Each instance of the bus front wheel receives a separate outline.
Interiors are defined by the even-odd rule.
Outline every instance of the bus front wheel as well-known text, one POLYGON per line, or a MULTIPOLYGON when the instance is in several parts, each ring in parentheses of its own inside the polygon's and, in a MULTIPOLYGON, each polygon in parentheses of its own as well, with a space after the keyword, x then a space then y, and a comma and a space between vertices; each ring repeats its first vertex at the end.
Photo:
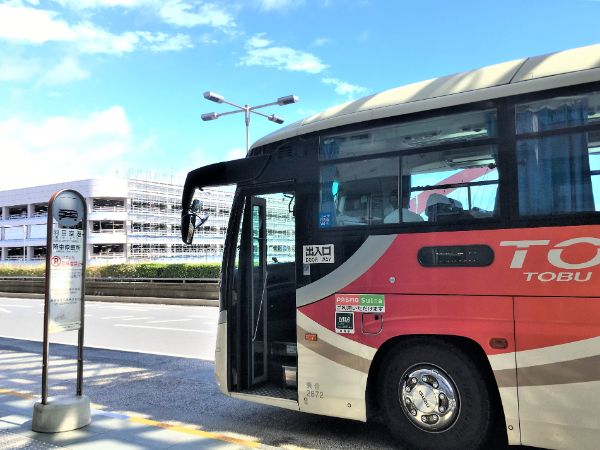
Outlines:
POLYGON ((422 337, 406 340, 391 351, 384 366, 380 380, 380 397, 379 401, 384 418, 390 431, 405 449, 439 450, 488 448, 493 432, 493 402, 490 391, 481 370, 470 355, 459 346, 455 346, 442 339, 422 337))

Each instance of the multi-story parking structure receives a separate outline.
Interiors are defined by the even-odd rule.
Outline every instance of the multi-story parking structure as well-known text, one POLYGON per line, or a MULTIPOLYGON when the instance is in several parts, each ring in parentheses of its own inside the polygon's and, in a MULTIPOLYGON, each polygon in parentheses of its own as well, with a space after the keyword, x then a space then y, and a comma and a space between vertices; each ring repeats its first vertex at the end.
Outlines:
POLYGON ((181 243, 180 229, 182 181, 170 176, 153 176, 110 179, 91 179, 17 189, 0 192, 0 241, 1 259, 3 263, 17 262, 21 263, 42 262, 46 255, 46 236, 48 201, 53 193, 62 189, 72 189, 81 193, 86 200, 88 215, 87 244, 87 258, 89 264, 145 261, 202 262, 216 262, 221 260, 224 241, 233 193, 223 189, 207 189, 202 192, 203 207, 210 215, 210 219, 200 231, 193 245, 187 246, 181 243))

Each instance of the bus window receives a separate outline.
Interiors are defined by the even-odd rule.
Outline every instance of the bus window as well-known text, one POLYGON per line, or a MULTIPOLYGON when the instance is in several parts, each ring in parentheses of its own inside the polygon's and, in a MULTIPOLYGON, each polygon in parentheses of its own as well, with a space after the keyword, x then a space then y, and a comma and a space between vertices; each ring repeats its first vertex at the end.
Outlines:
POLYGON ((562 135, 518 140, 517 147, 519 194, 519 210, 521 215, 546 215, 600 211, 598 205, 600 174, 598 163, 600 142, 590 142, 591 133, 576 133, 562 135))
POLYGON ((408 150, 445 144, 491 138, 496 137, 496 110, 484 110, 465 113, 455 114, 364 130, 356 131, 324 137, 320 149, 320 160, 329 160, 403 150, 408 150))
POLYGON ((517 153, 520 214, 525 216, 566 214, 600 211, 600 169, 598 160, 600 151, 600 135, 596 132, 570 132, 569 128, 583 126, 600 121, 600 94, 594 93, 587 96, 560 97, 516 106, 516 134, 524 136, 517 140, 517 153), (562 130, 563 132, 547 135, 548 130, 562 130))
POLYGON ((319 219, 320 227, 367 225, 380 224, 384 223, 384 218, 394 210, 398 210, 398 157, 391 157, 325 165, 321 167, 321 197, 319 219))
POLYGON ((409 209, 412 213, 419 214, 423 220, 430 222, 450 222, 468 219, 482 219, 496 216, 500 213, 497 206, 498 172, 496 162, 497 151, 495 146, 479 146, 481 147, 461 148, 436 152, 422 153, 404 156, 401 161, 403 178, 410 176, 410 198, 409 209))
POLYGON ((596 123, 600 122, 600 93, 592 93, 584 95, 565 97, 558 97, 550 99, 517 105, 516 110, 516 130, 517 134, 534 133, 596 123))
POLYGON ((592 139, 590 139, 591 144, 589 149, 590 165, 592 185, 592 189, 594 198, 594 207, 595 211, 600 211, 600 133, 589 133, 590 136, 596 136, 592 139))
POLYGON ((290 263, 295 261, 295 235, 294 218, 293 214, 295 203, 295 196, 285 193, 279 193, 277 194, 268 194, 258 196, 266 199, 267 213, 267 237, 268 241, 267 250, 267 265, 273 264, 290 263))

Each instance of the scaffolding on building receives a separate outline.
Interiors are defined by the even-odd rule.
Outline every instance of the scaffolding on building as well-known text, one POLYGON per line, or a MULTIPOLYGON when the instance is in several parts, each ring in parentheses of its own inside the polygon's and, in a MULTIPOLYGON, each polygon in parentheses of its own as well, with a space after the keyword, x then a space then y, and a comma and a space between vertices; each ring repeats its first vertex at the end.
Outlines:
MULTIPOLYGON (((211 218, 196 232, 193 245, 184 245, 181 240, 181 200, 184 179, 177 176, 130 170, 127 177, 121 180, 126 188, 113 190, 111 180, 83 180, 89 182, 89 192, 84 194, 88 209, 88 241, 87 256, 90 264, 109 264, 119 262, 168 261, 173 262, 221 262, 234 191, 226 188, 207 188, 200 192, 204 210, 211 218)), ((1 260, 5 262, 42 262, 46 256, 45 240, 48 203, 37 200, 31 203, 17 203, 19 197, 36 199, 42 187, 31 187, 20 190, 14 197, 15 204, 1 204, 0 235, 1 260)), ((294 233, 288 222, 281 219, 289 213, 290 199, 273 200, 273 208, 269 208, 268 231, 272 237, 270 254, 286 259, 294 256, 294 233)), ((66 182, 60 188, 75 188, 74 183, 66 182)))

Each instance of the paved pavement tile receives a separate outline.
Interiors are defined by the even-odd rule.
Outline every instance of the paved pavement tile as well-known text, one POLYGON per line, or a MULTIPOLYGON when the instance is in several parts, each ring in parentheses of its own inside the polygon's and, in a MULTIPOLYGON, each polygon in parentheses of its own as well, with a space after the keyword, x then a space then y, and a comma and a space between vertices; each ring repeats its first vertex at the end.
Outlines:
MULTIPOLYGON (((40 388, 40 357, 32 358, 30 354, 2 349, 0 357, 0 449, 82 449, 86 450, 105 449, 133 450, 142 449, 183 449, 232 450, 260 446, 256 443, 242 439, 238 439, 204 431, 196 425, 164 423, 138 416, 131 413, 92 409, 92 424, 77 430, 59 433, 38 433, 31 430, 31 426, 34 402, 39 401, 38 392, 40 388)), ((106 379, 122 376, 145 378, 152 375, 146 370, 110 364, 90 364, 85 369, 86 385, 95 384, 102 386, 106 379)), ((51 373, 49 391, 53 394, 74 392, 74 378, 69 374, 74 373, 75 360, 56 357, 51 362, 55 368, 51 373)))

